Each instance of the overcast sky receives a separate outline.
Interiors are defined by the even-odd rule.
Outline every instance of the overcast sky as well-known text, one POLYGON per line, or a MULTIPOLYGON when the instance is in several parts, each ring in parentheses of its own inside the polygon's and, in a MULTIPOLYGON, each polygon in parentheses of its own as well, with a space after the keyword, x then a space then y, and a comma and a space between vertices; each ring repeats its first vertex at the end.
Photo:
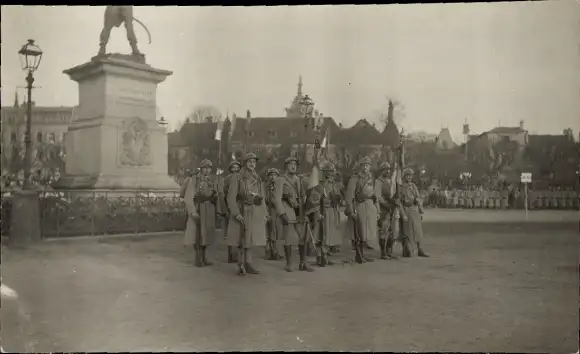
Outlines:
MULTIPOLYGON (((235 7, 135 7, 135 16, 145 23, 152 34, 152 44, 147 44, 145 31, 136 25, 140 46, 150 65, 175 72, 158 89, 158 107, 171 124, 183 119, 197 104, 213 104, 223 112, 242 114, 249 108, 254 116, 281 116, 295 94, 299 74, 303 75, 305 92, 313 98, 319 111, 348 125, 386 106, 386 96, 394 97, 405 105, 406 117, 402 123, 406 130, 436 132, 443 126, 448 126, 456 140, 461 134, 461 127, 466 118, 475 134, 499 125, 516 126, 521 119, 531 132, 559 134, 565 127, 572 127, 577 134, 580 129, 580 1, 562 1, 461 4, 430 4, 366 6, 235 7)), ((63 74, 63 70, 88 61, 98 51, 98 38, 103 22, 104 6, 1 6, 2 40, 2 104, 12 104, 17 86, 24 86, 24 74, 21 70, 17 50, 30 38, 35 39, 45 53, 36 77, 39 88, 33 93, 37 105, 76 105, 78 101, 77 85, 63 74)), ((130 50, 122 27, 113 29, 108 51, 125 53, 130 50)))

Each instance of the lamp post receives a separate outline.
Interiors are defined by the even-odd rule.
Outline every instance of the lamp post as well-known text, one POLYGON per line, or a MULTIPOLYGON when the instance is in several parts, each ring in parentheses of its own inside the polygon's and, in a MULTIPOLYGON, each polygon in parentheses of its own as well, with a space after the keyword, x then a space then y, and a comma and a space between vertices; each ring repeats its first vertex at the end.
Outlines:
POLYGON ((31 187, 30 180, 31 156, 31 131, 32 109, 32 91, 34 80, 33 74, 37 69, 40 63, 42 55, 42 50, 35 44, 34 40, 30 40, 18 51, 22 65, 22 69, 27 71, 26 79, 28 94, 25 140, 24 181, 23 190, 14 192, 11 214, 11 229, 10 242, 16 244, 25 244, 40 241, 42 237, 40 217, 40 206, 38 193, 31 187))
POLYGON ((36 45, 34 40, 29 39, 25 45, 18 51, 21 61, 22 69, 27 71, 27 75, 26 77, 28 98, 27 103, 27 112, 25 136, 25 150, 24 173, 24 189, 29 189, 30 187, 31 149, 31 131, 32 109, 32 91, 34 80, 33 74, 37 69, 41 61, 43 51, 36 45))

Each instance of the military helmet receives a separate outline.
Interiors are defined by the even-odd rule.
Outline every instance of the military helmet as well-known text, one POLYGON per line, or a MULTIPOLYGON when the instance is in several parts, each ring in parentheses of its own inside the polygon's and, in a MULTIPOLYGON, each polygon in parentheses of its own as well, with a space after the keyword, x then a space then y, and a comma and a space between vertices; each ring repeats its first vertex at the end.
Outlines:
POLYGON ((285 165, 293 161, 297 163, 298 165, 299 161, 298 158, 294 156, 291 156, 285 159, 285 165))
POLYGON ((270 174, 274 174, 279 175, 279 171, 275 168, 269 168, 267 171, 267 175, 269 176, 270 174))
POLYGON ((248 152, 243 155, 243 161, 245 162, 251 159, 258 160, 257 155, 251 152, 248 152))
POLYGON ((381 163, 379 167, 379 171, 384 171, 382 170, 390 169, 391 167, 390 163, 386 161, 382 163, 381 163))
POLYGON ((207 167, 211 168, 213 165, 211 161, 207 159, 203 159, 200 164, 200 168, 204 168, 207 167))
POLYGON ((369 164, 370 166, 371 162, 371 159, 367 156, 364 157, 359 160, 359 165, 369 164))
POLYGON ((335 166, 330 162, 324 162, 326 163, 322 163, 321 166, 320 165, 322 171, 329 172, 334 172, 335 170, 335 166))
POLYGON ((234 165, 237 165, 240 169, 241 167, 241 163, 239 161, 235 160, 231 162, 230 161, 229 168, 230 172, 231 170, 234 165))
POLYGON ((405 168, 403 172, 403 176, 412 175, 414 174, 414 171, 410 168, 405 168))

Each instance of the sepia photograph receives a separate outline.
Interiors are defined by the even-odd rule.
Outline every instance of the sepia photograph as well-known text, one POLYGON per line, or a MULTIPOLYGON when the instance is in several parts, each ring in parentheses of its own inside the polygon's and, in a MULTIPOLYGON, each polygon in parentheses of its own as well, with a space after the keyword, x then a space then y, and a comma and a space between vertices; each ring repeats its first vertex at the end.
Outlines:
POLYGON ((61 6, 1 5, 1 177, 0 348, 2 352, 204 352, 269 351, 578 353, 580 324, 580 2, 575 0, 522 2, 424 3, 369 5, 231 6, 61 6))

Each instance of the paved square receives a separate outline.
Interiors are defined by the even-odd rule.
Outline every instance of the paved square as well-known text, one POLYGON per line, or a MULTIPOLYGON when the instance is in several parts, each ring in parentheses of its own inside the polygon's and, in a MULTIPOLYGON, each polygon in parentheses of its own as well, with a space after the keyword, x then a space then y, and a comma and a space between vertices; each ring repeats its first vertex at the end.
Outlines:
MULTIPOLYGON (((26 330, 30 346, 39 351, 197 351, 268 350, 480 351, 503 352, 575 352, 578 340, 578 235, 573 223, 541 223, 525 226, 482 224, 475 225, 426 224, 428 235, 426 247, 432 258, 382 261, 356 266, 337 265, 310 273, 287 273, 282 270, 284 263, 262 260, 262 252, 255 251, 256 264, 263 274, 242 278, 235 275, 235 266, 225 263, 225 248, 221 245, 209 251, 215 266, 199 269, 193 267, 192 252, 181 247, 181 235, 45 243, 26 249, 10 249, 5 252, 2 267, 4 280, 20 293, 22 306, 30 317, 26 330)), ((342 259, 352 257, 348 250, 342 259)))

